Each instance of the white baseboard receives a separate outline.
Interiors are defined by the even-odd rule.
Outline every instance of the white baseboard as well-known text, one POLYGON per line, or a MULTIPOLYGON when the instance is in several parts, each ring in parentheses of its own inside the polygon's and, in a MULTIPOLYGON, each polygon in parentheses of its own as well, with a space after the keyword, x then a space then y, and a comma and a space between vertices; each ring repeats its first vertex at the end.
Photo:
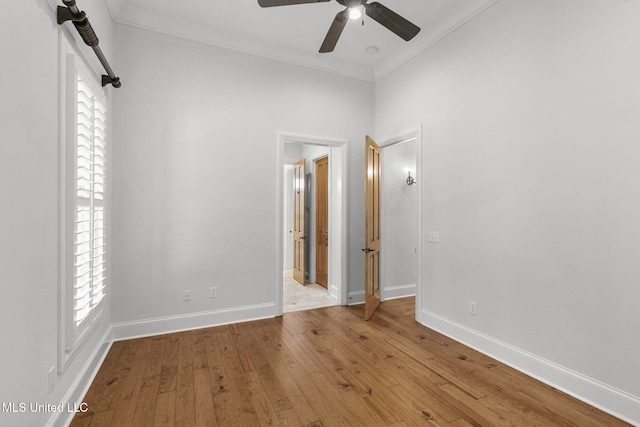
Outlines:
MULTIPOLYGON (((416 285, 414 284, 412 285, 406 285, 386 287, 386 288, 382 290, 383 297, 383 301, 388 300, 407 297, 416 295, 416 285)), ((348 305, 356 305, 365 303, 365 295, 364 291, 358 291, 354 292, 350 292, 348 295, 348 305)))
MULTIPOLYGON (((82 401, 91 385, 111 347, 113 341, 111 339, 111 328, 108 328, 101 339, 101 345, 95 348, 91 355, 73 382, 62 400, 64 407, 81 408, 82 401)), ((55 412, 47 422, 46 427, 64 427, 69 425, 75 415, 74 411, 55 412)))
POLYGON ((117 341, 196 329, 274 317, 275 309, 274 303, 240 307, 179 315, 117 323, 112 324, 112 332, 113 340, 117 341))
POLYGON ((329 287, 328 294, 340 300, 340 293, 338 287, 334 285, 330 285, 329 287))
POLYGON ((389 286, 382 289, 383 301, 414 296, 416 295, 416 284, 407 284, 405 285, 389 286))
POLYGON ((640 398, 588 377, 489 336, 426 310, 421 311, 418 320, 421 324, 485 354, 532 377, 612 415, 636 426, 640 426, 640 398))
POLYGON ((347 305, 351 305, 364 304, 365 300, 365 296, 364 291, 359 291, 355 292, 349 292, 348 297, 348 301, 347 305))

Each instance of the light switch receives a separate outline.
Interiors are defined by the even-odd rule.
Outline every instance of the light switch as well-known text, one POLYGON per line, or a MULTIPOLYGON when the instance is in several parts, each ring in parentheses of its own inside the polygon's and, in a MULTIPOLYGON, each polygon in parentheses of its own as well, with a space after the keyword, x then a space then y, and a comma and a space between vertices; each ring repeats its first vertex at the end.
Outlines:
POLYGON ((428 242, 439 243, 439 232, 433 231, 428 231, 428 233, 427 238, 428 242))

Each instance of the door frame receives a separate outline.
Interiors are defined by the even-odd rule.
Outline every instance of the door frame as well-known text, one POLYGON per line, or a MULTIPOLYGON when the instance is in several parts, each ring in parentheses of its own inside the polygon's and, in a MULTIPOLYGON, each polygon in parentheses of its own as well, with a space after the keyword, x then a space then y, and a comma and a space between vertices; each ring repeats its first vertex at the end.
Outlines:
POLYGON ((278 131, 276 137, 276 228, 274 247, 275 247, 275 316, 281 316, 283 312, 283 278, 282 274, 283 258, 283 230, 284 212, 283 208, 284 188, 284 143, 290 143, 318 145, 329 147, 330 222, 329 227, 329 292, 338 298, 340 305, 346 305, 348 291, 347 286, 347 208, 348 185, 347 181, 348 149, 348 140, 278 131))
MULTIPOLYGON (((422 124, 415 128, 401 133, 396 136, 385 140, 379 144, 382 150, 387 147, 414 139, 416 140, 416 170, 415 177, 418 191, 417 194, 417 240, 416 244, 417 250, 416 292, 415 309, 415 319, 419 320, 422 309, 422 286, 423 282, 422 265, 423 241, 422 234, 422 193, 424 186, 422 156, 422 124)), ((381 242, 380 277, 386 277, 386 259, 384 251, 384 238, 381 242)), ((381 234, 384 236, 386 226, 385 209, 385 199, 384 192, 381 196, 381 234)), ((383 173, 381 180, 383 187, 385 184, 385 178, 383 173)), ((384 155, 382 161, 384 164, 384 155)))

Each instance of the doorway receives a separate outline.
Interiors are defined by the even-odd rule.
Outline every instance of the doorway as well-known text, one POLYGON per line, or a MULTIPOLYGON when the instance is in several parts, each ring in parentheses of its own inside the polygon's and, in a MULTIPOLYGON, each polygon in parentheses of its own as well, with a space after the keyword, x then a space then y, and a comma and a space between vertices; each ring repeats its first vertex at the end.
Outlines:
POLYGON ((385 141, 380 145, 382 150, 382 169, 381 200, 382 208, 380 213, 382 241, 381 239, 380 272, 381 301, 415 296, 415 319, 419 319, 422 305, 421 294, 422 272, 421 268, 422 238, 421 215, 422 185, 423 171, 421 166, 422 150, 422 131, 420 126, 414 130, 385 141))
MULTIPOLYGON (((314 161, 327 157, 328 191, 327 263, 327 289, 323 292, 332 298, 332 304, 345 305, 347 300, 346 277, 346 212, 347 198, 346 171, 347 159, 346 140, 310 136, 280 132, 277 136, 276 152, 278 193, 276 198, 277 208, 276 271, 275 316, 283 315, 284 309, 284 301, 285 283, 288 277, 287 267, 290 256, 289 247, 293 247, 293 237, 287 224, 290 210, 287 205, 293 203, 288 189, 293 187, 286 184, 293 174, 293 165, 304 157, 308 162, 310 170, 316 166, 314 161)), ((316 283, 316 240, 315 225, 305 233, 307 253, 306 260, 310 267, 305 274, 305 283, 316 283)), ((315 176, 309 176, 305 183, 305 189, 312 193, 315 176)), ((315 209, 314 197, 310 197, 305 214, 315 209)), ((298 290, 309 290, 312 288, 298 284, 298 290)))
POLYGON ((381 214, 381 227, 385 237, 382 242, 382 258, 380 275, 382 284, 381 288, 382 300, 414 296, 416 292, 417 277, 418 227, 418 189, 416 170, 417 141, 414 137, 404 141, 386 145, 382 149, 383 154, 382 171, 382 186, 383 208, 381 214))

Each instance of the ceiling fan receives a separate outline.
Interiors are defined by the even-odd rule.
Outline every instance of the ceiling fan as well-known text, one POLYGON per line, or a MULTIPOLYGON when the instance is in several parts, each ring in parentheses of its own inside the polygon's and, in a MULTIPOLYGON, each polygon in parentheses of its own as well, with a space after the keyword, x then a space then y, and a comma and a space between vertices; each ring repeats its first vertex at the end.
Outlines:
MULTIPOLYGON (((334 19, 321 47, 319 53, 327 53, 333 51, 342 32, 350 16, 361 16, 358 14, 362 8, 367 15, 406 41, 409 41, 419 33, 420 28, 378 2, 373 2, 369 3, 368 0, 335 0, 340 4, 347 7, 346 9, 338 13, 334 19)), ((269 7, 311 3, 328 2, 333 0, 258 0, 260 7, 269 7)))

